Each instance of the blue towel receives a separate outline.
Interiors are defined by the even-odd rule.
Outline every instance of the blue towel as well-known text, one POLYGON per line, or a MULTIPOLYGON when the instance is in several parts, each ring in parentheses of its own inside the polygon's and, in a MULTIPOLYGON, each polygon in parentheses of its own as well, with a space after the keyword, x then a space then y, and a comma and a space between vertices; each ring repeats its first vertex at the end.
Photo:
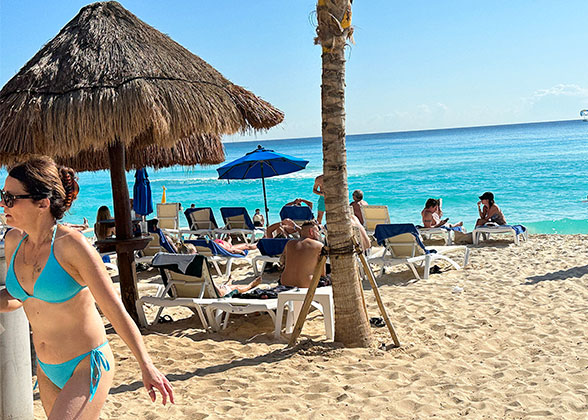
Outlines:
POLYGON ((210 249, 213 255, 229 257, 241 258, 247 255, 249 251, 245 250, 244 251, 245 254, 235 254, 231 253, 221 246, 213 241, 205 239, 198 239, 194 240, 185 240, 184 243, 188 243, 197 246, 206 247, 210 249))
POLYGON ((288 218, 294 220, 310 220, 315 219, 312 210, 307 206, 284 206, 279 213, 281 220, 288 218))
POLYGON ((376 238, 379 245, 384 245, 385 239, 400 235, 405 233, 409 233, 413 235, 418 245, 427 253, 435 252, 432 250, 427 250, 421 239, 420 235, 415 225, 411 224, 380 224, 376 226, 374 234, 376 238))
POLYGON ((161 229, 157 227, 157 228, 148 225, 148 229, 149 233, 153 233, 158 234, 160 246, 167 252, 170 253, 175 254, 178 252, 177 251, 173 245, 169 243, 166 237, 161 229))
POLYGON ((267 256, 277 256, 282 254, 284 250, 287 243, 290 239, 286 238, 266 238, 260 239, 257 243, 257 247, 261 254, 267 256))
POLYGON ((464 233, 463 232, 463 227, 461 226, 447 227, 449 226, 440 226, 444 229, 450 231, 455 231, 464 233))
POLYGON ((527 230, 525 226, 518 224, 516 225, 507 225, 510 226, 515 231, 516 235, 522 234, 523 233, 527 230))
POLYGON ((245 207, 224 207, 220 209, 221 213, 226 226, 228 218, 234 216, 243 215, 244 217, 246 226, 251 230, 255 230, 255 227, 245 207))
MULTIPOLYGON (((498 225, 500 227, 507 227, 511 228, 515 231, 516 235, 519 235, 523 233, 527 230, 525 226, 519 224, 515 225, 510 225, 506 224, 508 225, 498 225)), ((484 225, 481 227, 495 227, 496 225, 486 226, 488 225, 484 225)))
POLYGON ((217 229, 218 227, 217 223, 216 221, 211 207, 203 207, 199 208, 189 208, 184 211, 184 213, 188 222, 188 227, 192 228, 193 223, 190 216, 193 212, 202 210, 207 209, 210 211, 209 216, 210 214, 209 219, 212 225, 212 229, 217 229))

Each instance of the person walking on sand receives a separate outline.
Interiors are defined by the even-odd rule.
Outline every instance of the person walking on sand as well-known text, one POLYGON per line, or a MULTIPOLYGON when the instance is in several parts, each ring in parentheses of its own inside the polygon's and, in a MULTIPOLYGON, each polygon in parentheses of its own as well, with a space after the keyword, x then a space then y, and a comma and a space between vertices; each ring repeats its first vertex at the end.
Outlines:
POLYGON ((107 339, 103 321, 97 309, 96 304, 132 352, 139 364, 143 383, 152 401, 156 399, 156 388, 161 394, 163 404, 174 403, 173 389, 167 378, 156 368, 147 352, 140 333, 125 309, 113 286, 99 255, 80 232, 57 223, 71 206, 79 191, 74 170, 58 166, 49 157, 36 157, 10 168, 0 196, 0 204, 12 229, 5 236, 5 253, 8 264, 5 289, 0 291, 0 312, 8 312, 23 307, 31 327, 38 362, 37 375, 41 402, 49 419, 98 419, 113 382, 114 372, 114 356, 107 339))
POLYGON ((313 189, 313 193, 320 195, 317 204, 317 220, 320 225, 325 211, 325 201, 324 196, 323 183, 324 175, 322 174, 315 178, 313 189))

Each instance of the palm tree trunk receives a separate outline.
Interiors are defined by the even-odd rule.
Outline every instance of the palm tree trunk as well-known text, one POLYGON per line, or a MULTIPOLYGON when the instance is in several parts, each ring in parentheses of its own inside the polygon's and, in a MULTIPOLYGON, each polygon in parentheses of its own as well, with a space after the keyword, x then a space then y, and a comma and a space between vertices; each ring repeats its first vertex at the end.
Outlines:
POLYGON ((345 61, 344 50, 347 38, 351 36, 352 28, 344 23, 346 16, 350 20, 351 0, 318 0, 317 7, 318 28, 316 42, 322 44, 322 85, 321 90, 322 118, 323 161, 325 202, 335 307, 335 340, 349 347, 365 347, 371 344, 371 333, 364 307, 360 282, 352 242, 352 230, 349 210, 345 142, 345 61))

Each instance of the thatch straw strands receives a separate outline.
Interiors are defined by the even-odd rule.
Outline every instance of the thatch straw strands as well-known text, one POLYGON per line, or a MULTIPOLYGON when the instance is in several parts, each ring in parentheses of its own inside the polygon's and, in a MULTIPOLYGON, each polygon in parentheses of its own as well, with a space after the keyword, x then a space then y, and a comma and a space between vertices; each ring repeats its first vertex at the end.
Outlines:
MULTIPOLYGON (((170 148, 164 148, 156 146, 149 146, 145 148, 129 147, 125 150, 126 160, 126 170, 129 171, 149 166, 158 169, 175 165, 191 166, 207 164, 217 164, 225 161, 224 150, 219 136, 204 135, 196 136, 178 142, 170 148)), ((73 157, 55 159, 57 163, 70 167, 78 171, 93 171, 109 169, 109 163, 108 152, 104 149, 83 151, 73 157)))
POLYGON ((207 63, 165 35, 140 20, 115 1, 87 5, 0 90, 0 153, 4 155, 25 154, 46 154, 52 156, 75 156, 80 151, 109 146, 120 140, 127 149, 156 145, 170 147, 179 139, 190 138, 194 133, 216 135, 267 129, 283 121, 283 113, 252 93, 232 83, 207 63))
MULTIPOLYGON (((195 135, 175 143, 171 148, 152 146, 142 148, 134 147, 134 143, 125 149, 125 170, 130 171, 145 167, 150 167, 158 169, 176 165, 188 166, 203 165, 213 165, 225 161, 224 149, 219 136, 211 135, 195 135)), ((107 170, 111 167, 107 149, 91 149, 79 152, 76 156, 68 157, 54 157, 57 164, 74 168, 77 172, 107 170)), ((22 154, 15 155, 1 154, 0 161, 3 165, 10 167, 36 155, 22 154)))

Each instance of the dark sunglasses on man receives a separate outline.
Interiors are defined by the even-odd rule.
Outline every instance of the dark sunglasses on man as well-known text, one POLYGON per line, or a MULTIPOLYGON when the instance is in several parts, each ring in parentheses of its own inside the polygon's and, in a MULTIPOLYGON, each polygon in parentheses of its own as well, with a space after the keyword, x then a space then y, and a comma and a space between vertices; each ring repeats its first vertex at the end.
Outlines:
POLYGON ((16 200, 21 199, 30 199, 39 200, 47 197, 47 195, 41 194, 27 194, 15 195, 11 193, 7 192, 3 190, 0 190, 0 198, 1 200, 7 208, 12 208, 14 205, 16 200))

